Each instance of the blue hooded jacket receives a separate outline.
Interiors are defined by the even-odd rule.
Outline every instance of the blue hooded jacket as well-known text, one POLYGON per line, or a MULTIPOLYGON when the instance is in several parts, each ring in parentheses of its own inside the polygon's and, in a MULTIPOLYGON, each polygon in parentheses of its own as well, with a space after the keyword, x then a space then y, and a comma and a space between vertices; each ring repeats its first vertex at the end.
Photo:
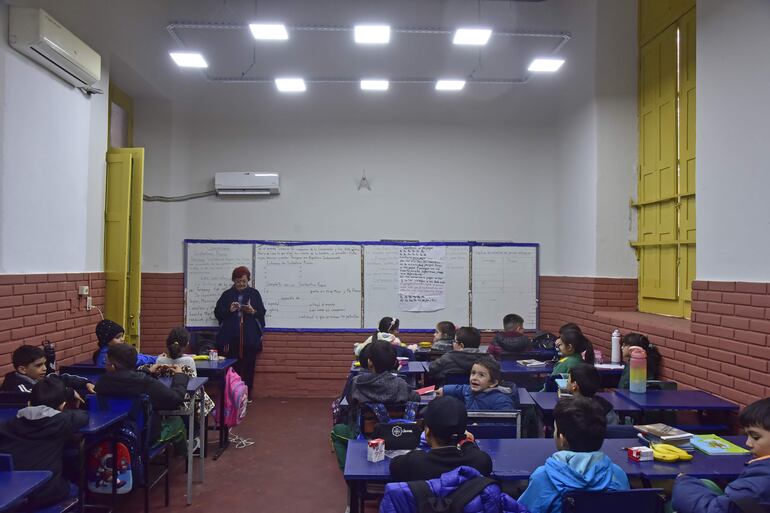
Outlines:
MULTIPOLYGON (((464 513, 528 513, 527 509, 509 496, 501 492, 499 486, 494 484, 488 486, 465 506, 464 513)), ((417 513, 415 501, 407 482, 399 482, 386 484, 383 500, 380 504, 379 513, 417 513)), ((435 495, 443 497, 450 494, 467 481, 481 475, 477 470, 467 466, 461 466, 451 471, 444 473, 438 478, 426 481, 435 495)))
POLYGON ((444 394, 458 398, 464 402, 467 410, 472 411, 483 411, 488 410, 505 411, 514 409, 513 393, 510 388, 500 386, 487 389, 481 392, 475 393, 472 391, 470 385, 444 385, 443 390, 444 394))
MULTIPOLYGON (((137 367, 147 364, 155 364, 158 357, 141 353, 137 353, 137 367)), ((105 367, 107 362, 107 358, 108 346, 104 346, 104 347, 100 349, 98 354, 94 363, 98 367, 105 367)))
POLYGON ((748 498, 755 500, 770 511, 770 458, 751 462, 738 478, 731 482, 725 489, 724 495, 719 495, 706 486, 701 480, 688 476, 684 476, 677 478, 673 489, 672 502, 677 513, 733 513, 739 511, 731 499, 736 500, 748 498))
POLYGON ((530 477, 529 485, 519 499, 520 503, 524 505, 533 513, 562 513, 562 497, 564 493, 572 491, 630 490, 628 478, 621 468, 612 462, 609 457, 600 451, 586 452, 558 451, 548 458, 543 466, 537 468, 530 477))

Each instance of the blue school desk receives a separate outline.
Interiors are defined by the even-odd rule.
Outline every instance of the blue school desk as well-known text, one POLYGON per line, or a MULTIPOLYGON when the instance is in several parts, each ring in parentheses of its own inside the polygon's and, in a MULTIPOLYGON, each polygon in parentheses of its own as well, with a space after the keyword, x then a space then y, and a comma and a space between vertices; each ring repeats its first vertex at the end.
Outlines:
MULTIPOLYGON (((641 412, 641 408, 639 406, 622 395, 615 392, 601 392, 596 394, 609 402, 615 411, 623 413, 633 414, 637 414, 641 412)), ((559 399, 557 392, 531 392, 530 394, 534 401, 543 412, 550 415, 559 399)))
MULTIPOLYGON (((192 490, 194 462, 194 422, 196 403, 199 403, 199 434, 206 433, 206 417, 204 414, 203 387, 210 380, 206 377, 196 377, 188 379, 187 390, 190 400, 187 408, 171 411, 162 411, 161 414, 166 415, 179 415, 187 418, 187 431, 188 435, 187 446, 187 490, 186 499, 188 505, 192 504, 192 490)), ((200 465, 200 483, 204 481, 205 448, 206 443, 201 443, 199 455, 200 465)), ((171 378, 159 378, 164 385, 171 386, 171 378)))
POLYGON ((619 390, 615 391, 643 410, 696 410, 700 411, 709 410, 736 411, 740 408, 735 404, 700 390, 678 390, 674 391, 658 390, 652 390, 642 394, 636 394, 626 390, 619 390))
MULTIPOLYGON (((400 374, 421 374, 427 372, 427 366, 426 362, 418 361, 409 361, 404 365, 399 367, 397 371, 400 374)), ((351 374, 357 374, 361 372, 362 368, 361 366, 357 366, 352 362, 350 370, 351 374)))
POLYGON ((49 471, 9 471, 5 470, 0 472, 0 512, 8 511, 17 505, 41 486, 51 479, 53 474, 49 471))

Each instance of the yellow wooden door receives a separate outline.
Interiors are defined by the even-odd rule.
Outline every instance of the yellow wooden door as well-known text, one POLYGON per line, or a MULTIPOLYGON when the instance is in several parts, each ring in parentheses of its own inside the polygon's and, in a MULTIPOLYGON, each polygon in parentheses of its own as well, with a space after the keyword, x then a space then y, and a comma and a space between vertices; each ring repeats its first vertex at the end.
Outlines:
POLYGON ((691 10, 640 47, 639 98, 639 123, 638 214, 638 240, 634 245, 638 249, 639 267, 639 311, 689 317, 691 301, 691 284, 695 275, 695 12, 691 10))
POLYGON ((142 213, 144 148, 112 148, 108 151, 107 160, 106 193, 105 202, 105 262, 106 294, 105 317, 123 325, 126 330, 126 341, 139 348, 141 289, 141 233, 142 213))

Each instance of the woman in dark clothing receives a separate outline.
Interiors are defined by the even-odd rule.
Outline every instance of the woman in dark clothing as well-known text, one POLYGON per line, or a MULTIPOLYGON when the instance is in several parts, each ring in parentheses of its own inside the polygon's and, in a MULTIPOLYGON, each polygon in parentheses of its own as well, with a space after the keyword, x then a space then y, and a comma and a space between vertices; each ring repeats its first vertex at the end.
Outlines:
POLYGON ((219 348, 227 357, 238 359, 235 368, 248 388, 250 400, 252 392, 256 353, 262 350, 261 337, 264 329, 266 312, 260 293, 248 285, 251 277, 249 269, 242 266, 235 269, 232 274, 233 287, 223 292, 216 305, 214 314, 220 325, 217 335, 217 344, 219 348))

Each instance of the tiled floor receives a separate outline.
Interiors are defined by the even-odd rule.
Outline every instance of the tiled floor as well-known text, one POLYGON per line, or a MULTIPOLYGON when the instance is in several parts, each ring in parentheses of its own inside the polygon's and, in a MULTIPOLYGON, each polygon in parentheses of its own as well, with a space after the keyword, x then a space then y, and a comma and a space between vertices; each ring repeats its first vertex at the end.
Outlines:
MULTIPOLYGON (((231 446, 217 462, 207 458, 205 482, 193 486, 193 504, 188 507, 185 502, 186 478, 182 458, 177 458, 173 467, 170 508, 164 508, 162 486, 155 489, 151 496, 151 511, 159 513, 198 512, 238 513, 243 512, 298 513, 344 513, 347 501, 347 489, 329 442, 329 433, 331 428, 330 399, 259 399, 250 404, 246 420, 234 430, 238 435, 254 440, 256 444, 240 449, 231 446)), ((142 492, 138 491, 120 500, 119 513, 134 513, 142 510, 142 492)), ((210 441, 216 435, 212 431, 210 441)))

